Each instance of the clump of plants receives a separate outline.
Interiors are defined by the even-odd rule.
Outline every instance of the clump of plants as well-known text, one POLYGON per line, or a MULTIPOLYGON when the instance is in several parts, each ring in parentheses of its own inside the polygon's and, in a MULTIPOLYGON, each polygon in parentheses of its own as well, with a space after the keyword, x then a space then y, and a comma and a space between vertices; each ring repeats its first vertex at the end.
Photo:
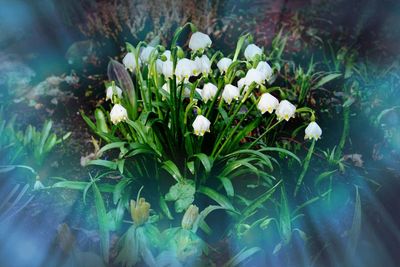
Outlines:
MULTIPOLYGON (((97 108, 94 112, 95 120, 82 113, 84 119, 103 145, 96 153, 97 157, 84 164, 96 169, 98 174, 88 182, 61 181, 53 186, 84 190, 84 200, 91 187, 94 195, 104 260, 113 261, 124 266, 133 266, 141 261, 150 266, 184 266, 196 264, 203 265, 210 261, 203 257, 209 250, 204 237, 213 232, 205 218, 212 212, 217 212, 228 219, 226 237, 241 239, 254 229, 261 232, 274 226, 275 232, 279 237, 274 247, 274 253, 289 244, 294 233, 298 233, 305 239, 305 233, 293 226, 293 221, 298 215, 300 208, 291 213, 288 197, 299 193, 316 141, 321 137, 322 131, 316 121, 315 111, 303 105, 310 87, 299 85, 297 90, 273 85, 280 71, 280 65, 276 64, 277 50, 267 52, 253 43, 250 35, 240 36, 234 52, 225 56, 221 51, 212 51, 212 41, 209 36, 196 30, 191 23, 177 29, 169 47, 150 45, 140 41, 136 46, 126 43, 127 51, 121 63, 111 59, 108 68, 109 81, 105 83, 107 105, 97 108), (284 132, 291 131, 290 136, 296 136, 303 128, 305 139, 310 139, 312 143, 303 164, 297 155, 277 144, 278 138, 284 132), (282 159, 290 160, 303 165, 303 171, 297 175, 297 181, 287 181, 279 170, 282 159), (123 234, 118 243, 116 257, 110 257, 110 231, 123 234), (181 44, 181 33, 189 28, 192 32, 187 48, 181 44)), ((256 246, 240 250, 226 265, 236 265, 261 249, 256 246)))

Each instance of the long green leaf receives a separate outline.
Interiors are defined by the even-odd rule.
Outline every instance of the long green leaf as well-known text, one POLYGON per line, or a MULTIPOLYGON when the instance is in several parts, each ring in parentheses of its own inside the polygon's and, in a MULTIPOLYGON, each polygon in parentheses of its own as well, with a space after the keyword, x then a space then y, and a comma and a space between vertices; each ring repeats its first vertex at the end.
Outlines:
POLYGON ((207 196, 216 202, 221 206, 228 210, 236 212, 235 208, 233 206, 229 200, 224 196, 214 190, 210 188, 205 186, 201 186, 197 191, 207 196))
POLYGON ((105 262, 108 263, 109 259, 110 244, 109 243, 110 236, 108 226, 108 218, 107 213, 103 199, 101 194, 96 184, 97 183, 93 183, 92 189, 93 188, 95 204, 96 208, 98 222, 99 228, 100 237, 100 241, 103 257, 105 262))

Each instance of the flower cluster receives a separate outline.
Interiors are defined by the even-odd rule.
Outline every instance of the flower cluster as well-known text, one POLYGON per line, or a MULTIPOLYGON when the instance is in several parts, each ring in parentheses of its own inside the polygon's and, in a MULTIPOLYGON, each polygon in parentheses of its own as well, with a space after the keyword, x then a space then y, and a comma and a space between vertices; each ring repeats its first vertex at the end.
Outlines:
MULTIPOLYGON (((175 79, 177 86, 173 89, 177 95, 198 102, 199 100, 205 105, 211 105, 208 103, 215 103, 214 98, 221 104, 225 102, 229 108, 234 102, 240 100, 244 102, 248 100, 255 102, 257 109, 264 115, 267 111, 271 116, 274 112, 278 121, 288 121, 295 116, 297 110, 295 105, 285 99, 280 100, 267 89, 274 79, 274 70, 268 63, 264 54, 263 49, 254 44, 248 44, 244 51, 245 64, 246 68, 242 68, 243 64, 232 64, 239 61, 235 58, 222 57, 215 63, 216 55, 210 58, 206 53, 212 42, 208 35, 197 31, 191 35, 188 46, 191 51, 191 57, 185 58, 182 50, 174 53, 172 50, 160 49, 149 45, 141 48, 137 51, 131 51, 126 54, 122 61, 126 69, 133 73, 140 70, 141 66, 148 66, 149 71, 151 64, 154 64, 157 76, 161 77, 163 82, 158 89, 163 91, 161 100, 166 100, 171 93, 170 81, 175 79), (219 78, 223 78, 224 83, 217 83, 219 78), (244 74, 238 75, 239 70, 244 74), (214 63, 217 68, 213 69, 214 63), (178 92, 179 87, 182 93, 178 92)), ((122 97, 122 89, 114 85, 108 87, 106 93, 106 99, 115 104, 110 114, 112 123, 117 124, 128 119, 128 114, 126 110, 117 100, 122 97)), ((201 114, 202 109, 198 108, 197 116, 192 123, 193 131, 195 135, 201 136, 210 131, 211 123, 207 117, 201 114)), ((320 139, 322 131, 314 119, 306 129, 305 139, 320 139)))

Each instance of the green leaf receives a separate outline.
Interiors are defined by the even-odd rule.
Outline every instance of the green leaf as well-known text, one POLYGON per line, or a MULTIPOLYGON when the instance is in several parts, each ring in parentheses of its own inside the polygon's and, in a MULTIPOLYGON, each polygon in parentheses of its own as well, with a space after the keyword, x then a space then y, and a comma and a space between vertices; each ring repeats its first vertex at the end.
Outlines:
POLYGON ((205 186, 201 186, 197 191, 207 196, 216 202, 221 206, 228 210, 235 212, 237 211, 235 209, 229 200, 224 196, 220 194, 214 190, 210 188, 205 186))
POLYGON ((314 88, 318 88, 331 81, 341 76, 343 74, 339 73, 331 73, 333 74, 329 74, 325 76, 321 79, 319 81, 314 87, 314 88))
POLYGON ((261 250, 259 247, 254 247, 249 249, 245 248, 244 248, 237 254, 226 263, 222 266, 225 267, 232 267, 237 266, 250 257, 261 250))
POLYGON ((206 173, 209 173, 211 170, 213 163, 212 159, 205 154, 203 153, 199 153, 192 156, 195 157, 199 159, 203 165, 205 169, 206 173))
POLYGON ((234 190, 231 180, 225 177, 218 177, 222 183, 227 194, 227 196, 232 197, 234 196, 234 190))
POLYGON ((166 170, 167 172, 171 174, 174 179, 179 183, 183 181, 184 180, 178 168, 175 164, 175 163, 169 160, 165 162, 164 161, 162 168, 166 170))
POLYGON ((248 217, 251 214, 258 208, 263 206, 263 203, 269 199, 275 191, 278 186, 282 183, 282 180, 279 181, 279 182, 275 184, 275 186, 271 188, 263 194, 258 197, 250 203, 250 204, 247 208, 246 207, 242 213, 244 218, 248 217))
POLYGON ((207 207, 202 211, 200 213, 198 217, 194 223, 192 227, 192 231, 195 233, 196 233, 199 226, 201 227, 204 222, 205 218, 213 211, 222 209, 225 210, 226 210, 226 208, 221 206, 211 205, 210 205, 207 207))
POLYGON ((192 181, 186 181, 184 182, 179 182, 176 184, 170 187, 169 191, 165 196, 165 200, 168 201, 175 201, 175 206, 174 204, 175 210, 178 214, 179 213, 187 209, 189 206, 194 201, 195 187, 192 181))
POLYGON ((109 161, 107 160, 102 160, 98 159, 96 160, 92 160, 87 163, 87 165, 93 165, 102 166, 113 170, 117 170, 117 166, 118 167, 116 162, 109 161))
POLYGON ((108 144, 102 147, 98 152, 98 154, 102 154, 107 151, 115 148, 120 148, 120 149, 124 147, 126 143, 127 142, 114 142, 109 144, 108 144))
POLYGON ((292 157, 294 159, 301 165, 301 160, 293 153, 285 149, 276 147, 261 147, 263 148, 259 150, 260 152, 265 151, 273 151, 282 153, 287 155, 288 156, 292 157))
POLYGON ((362 218, 361 203, 358 187, 356 187, 356 198, 355 202, 353 220, 351 228, 349 232, 349 245, 352 252, 353 253, 354 253, 357 247, 357 243, 358 243, 361 230, 361 222, 362 218))
POLYGON ((99 228, 100 237, 100 241, 103 257, 105 262, 108 263, 109 259, 109 255, 110 247, 109 240, 110 238, 108 226, 108 218, 106 210, 103 199, 98 187, 97 186, 94 182, 92 187, 94 194, 95 205, 96 209, 99 228))
POLYGON ((289 243, 291 238, 292 233, 291 220, 289 208, 286 194, 285 190, 283 186, 281 186, 281 196, 280 211, 279 213, 280 217, 279 221, 280 223, 280 227, 282 238, 283 244, 285 245, 289 243))

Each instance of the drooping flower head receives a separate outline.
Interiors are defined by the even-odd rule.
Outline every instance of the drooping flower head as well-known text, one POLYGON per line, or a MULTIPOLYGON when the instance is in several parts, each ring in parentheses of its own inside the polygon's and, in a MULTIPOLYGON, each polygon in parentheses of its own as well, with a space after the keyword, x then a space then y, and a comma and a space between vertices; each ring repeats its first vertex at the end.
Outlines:
MULTIPOLYGON (((136 66, 136 62, 135 55, 131 52, 130 52, 126 54, 122 60, 122 62, 126 69, 128 69, 131 73, 135 72, 136 66)), ((139 66, 140 64, 140 58, 139 60, 139 66)))
POLYGON ((262 75, 264 80, 270 81, 269 80, 271 79, 273 73, 272 69, 268 63, 264 61, 260 61, 257 66, 256 68, 262 75))
POLYGON ((218 90, 218 89, 215 85, 211 83, 208 83, 204 85, 203 90, 202 90, 199 92, 201 96, 203 101, 206 103, 213 98, 216 94, 218 90))
POLYGON ((187 209, 182 219, 181 225, 183 229, 190 230, 192 229, 193 225, 196 221, 198 217, 199 213, 199 208, 195 205, 191 204, 187 209))
POLYGON ((226 72, 227 72, 227 71, 229 67, 232 63, 232 60, 229 58, 222 58, 217 64, 217 66, 219 69, 221 73, 222 74, 226 72))
POLYGON ((154 49, 155 51, 155 48, 151 46, 146 46, 148 47, 143 48, 140 54, 140 58, 143 62, 148 63, 149 63, 151 53, 152 53, 154 49))
POLYGON ((211 64, 210 60, 206 55, 202 55, 202 57, 197 57, 195 58, 195 62, 197 66, 198 71, 202 73, 204 74, 202 75, 206 75, 211 72, 211 64))
POLYGON ((127 110, 121 105, 119 104, 115 104, 112 109, 110 113, 110 116, 112 123, 116 125, 117 124, 120 122, 127 120, 128 118, 127 110))
POLYGON ((306 127, 305 132, 305 139, 311 139, 318 140, 322 134, 322 130, 319 126, 315 121, 313 121, 306 127))
POLYGON ((230 104, 231 103, 233 99, 238 100, 240 95, 240 93, 239 88, 233 85, 229 84, 225 85, 222 95, 222 97, 226 103, 230 104))
POLYGON ((197 116, 192 125, 194 130, 194 134, 198 136, 202 136, 206 133, 204 132, 210 132, 210 127, 211 123, 207 118, 202 115, 197 115, 197 116))
POLYGON ((262 49, 258 47, 258 46, 254 44, 251 44, 247 46, 244 52, 244 54, 245 58, 249 61, 251 61, 255 60, 257 56, 261 56, 262 54, 262 49))
POLYGON ((249 86, 254 82, 259 85, 262 85, 264 81, 264 78, 261 72, 256 69, 250 69, 246 74, 244 84, 248 86, 249 86))
POLYGON ((122 90, 121 88, 117 86, 112 86, 107 87, 106 92, 106 101, 109 100, 111 100, 112 103, 114 103, 113 100, 113 96, 117 96, 115 97, 119 99, 122 97, 122 90))
POLYGON ((196 64, 192 60, 185 58, 181 58, 183 59, 178 60, 175 71, 175 73, 176 77, 177 75, 178 81, 181 81, 189 78, 194 75, 194 72, 196 72, 194 64, 195 66, 196 64))
POLYGON ((284 100, 280 102, 279 105, 276 110, 276 113, 278 120, 283 120, 283 119, 287 121, 295 115, 296 107, 288 101, 286 100, 284 100))
POLYGON ((278 108, 279 104, 279 100, 269 93, 263 93, 257 105, 257 107, 261 112, 263 114, 268 111, 270 113, 271 113, 276 109, 278 108))
POLYGON ((194 51, 197 51, 201 49, 205 49, 211 46, 212 42, 209 36, 206 34, 200 32, 196 32, 192 34, 192 35, 189 42, 189 48, 194 51))

